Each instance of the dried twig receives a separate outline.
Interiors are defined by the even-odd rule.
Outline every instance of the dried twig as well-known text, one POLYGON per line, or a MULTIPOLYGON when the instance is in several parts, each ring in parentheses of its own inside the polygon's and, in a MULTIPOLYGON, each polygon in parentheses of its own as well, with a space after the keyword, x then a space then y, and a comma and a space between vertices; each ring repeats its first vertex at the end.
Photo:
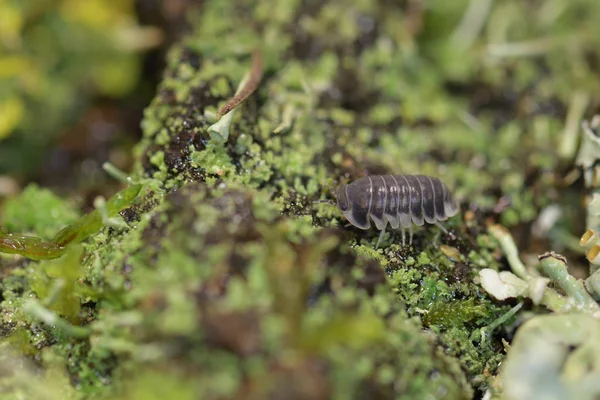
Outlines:
POLYGON ((262 79, 263 73, 263 63, 261 55, 259 51, 255 50, 252 55, 253 61, 249 76, 242 88, 234 96, 228 100, 226 104, 220 108, 217 113, 217 120, 231 111, 252 94, 258 87, 262 79))

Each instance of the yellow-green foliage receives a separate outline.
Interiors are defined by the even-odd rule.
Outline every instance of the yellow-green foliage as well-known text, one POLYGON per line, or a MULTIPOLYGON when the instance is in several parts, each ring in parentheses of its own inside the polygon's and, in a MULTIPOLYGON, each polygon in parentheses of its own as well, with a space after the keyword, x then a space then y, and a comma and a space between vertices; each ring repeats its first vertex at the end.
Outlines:
POLYGON ((156 32, 141 30, 136 20, 133 0, 93 0, 82 2, 75 0, 0 0, 0 173, 7 171, 23 171, 34 168, 44 149, 61 130, 66 125, 74 122, 92 98, 98 95, 118 97, 130 92, 138 80, 140 64, 138 50, 156 44, 156 32))

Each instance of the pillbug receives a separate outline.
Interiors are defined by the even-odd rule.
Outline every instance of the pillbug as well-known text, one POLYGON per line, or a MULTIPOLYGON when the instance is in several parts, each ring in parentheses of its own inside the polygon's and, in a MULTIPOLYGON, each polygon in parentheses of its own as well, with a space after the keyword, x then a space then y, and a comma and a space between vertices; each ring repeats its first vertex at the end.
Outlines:
POLYGON ((423 226, 425 222, 436 225, 447 233, 446 229, 439 223, 459 213, 459 207, 448 187, 437 178, 423 175, 375 175, 360 178, 348 184, 342 184, 335 189, 336 204, 347 220, 356 227, 366 230, 371 228, 371 219, 375 224, 376 228, 381 231, 376 247, 378 247, 388 223, 392 229, 402 228, 402 243, 405 244, 405 229, 409 228, 410 236, 409 243, 412 244, 413 231, 411 225, 423 226))

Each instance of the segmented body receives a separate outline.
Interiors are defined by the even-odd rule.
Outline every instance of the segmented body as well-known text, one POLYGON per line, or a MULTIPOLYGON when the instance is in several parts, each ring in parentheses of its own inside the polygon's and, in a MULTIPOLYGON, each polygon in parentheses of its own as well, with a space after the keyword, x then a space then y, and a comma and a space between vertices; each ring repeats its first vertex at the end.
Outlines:
POLYGON ((371 228, 371 219, 375 224, 376 228, 384 232, 388 224, 394 229, 402 228, 404 244, 404 228, 410 228, 410 239, 412 243, 412 225, 423 226, 425 222, 438 225, 445 231, 439 222, 444 221, 458 213, 459 208, 451 192, 446 185, 437 178, 423 175, 376 175, 362 177, 348 184, 342 184, 336 189, 337 206, 352 225, 365 230, 371 228))

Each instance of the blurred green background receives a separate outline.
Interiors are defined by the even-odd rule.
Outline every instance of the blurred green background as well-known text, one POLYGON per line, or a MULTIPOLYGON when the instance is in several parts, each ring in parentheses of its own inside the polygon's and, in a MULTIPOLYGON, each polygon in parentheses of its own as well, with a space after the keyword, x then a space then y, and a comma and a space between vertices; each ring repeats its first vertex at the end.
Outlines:
POLYGON ((130 166, 130 149, 140 138, 139 124, 143 109, 151 99, 162 68, 163 51, 172 40, 181 24, 182 15, 187 5, 187 1, 135 0, 0 0, 0 198, 14 193, 31 181, 63 191, 71 191, 101 185, 107 178, 101 167, 103 162, 108 161, 125 170, 130 166))

